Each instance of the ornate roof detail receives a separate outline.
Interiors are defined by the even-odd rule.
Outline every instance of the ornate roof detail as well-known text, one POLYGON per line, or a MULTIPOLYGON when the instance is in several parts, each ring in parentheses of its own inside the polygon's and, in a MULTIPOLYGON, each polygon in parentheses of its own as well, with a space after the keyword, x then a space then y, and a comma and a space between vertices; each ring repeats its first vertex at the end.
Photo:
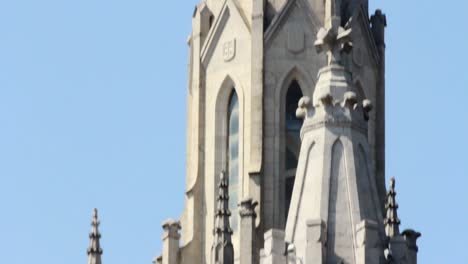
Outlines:
POLYGON ((387 193, 386 206, 385 204, 386 213, 386 217, 384 221, 385 226, 385 230, 388 237, 394 237, 400 235, 399 224, 400 226, 400 220, 397 213, 398 205, 396 202, 396 194, 397 194, 395 190, 395 178, 392 178, 390 183, 390 187, 387 193))
POLYGON ((90 240, 90 244, 88 250, 87 249, 88 259, 88 264, 102 264, 101 256, 103 252, 100 246, 100 241, 101 235, 98 228, 100 223, 99 219, 98 218, 98 210, 95 208, 93 212, 93 216, 91 226, 92 226, 91 231, 89 235, 90 240))
POLYGON ((327 0, 325 8, 326 9, 325 20, 325 26, 319 30, 315 44, 316 48, 318 52, 326 52, 328 59, 328 66, 333 65, 340 64, 341 60, 341 51, 349 52, 352 48, 351 35, 352 30, 348 27, 348 23, 345 30, 341 25, 341 16, 340 12, 341 6, 341 1, 337 0, 327 0))
POLYGON ((217 199, 217 208, 215 214, 214 242, 212 249, 212 264, 234 264, 234 252, 232 242, 232 231, 229 220, 231 213, 229 209, 229 180, 225 172, 221 172, 219 186, 219 191, 217 199))

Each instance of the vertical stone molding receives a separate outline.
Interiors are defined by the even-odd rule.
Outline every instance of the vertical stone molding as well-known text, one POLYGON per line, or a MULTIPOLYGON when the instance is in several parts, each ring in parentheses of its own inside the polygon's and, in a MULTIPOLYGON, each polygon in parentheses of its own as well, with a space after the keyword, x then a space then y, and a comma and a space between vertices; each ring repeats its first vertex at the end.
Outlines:
POLYGON ((325 248, 326 242, 326 225, 324 221, 320 219, 310 220, 306 222, 307 228, 306 230, 307 234, 307 238, 306 253, 305 260, 307 264, 320 264, 324 263, 326 250, 325 248))
POLYGON ((417 264, 417 255, 418 251, 417 240, 420 236, 421 238, 421 233, 415 231, 410 229, 411 230, 406 230, 403 232, 403 236, 406 241, 407 249, 406 257, 407 259, 407 263, 405 264, 417 264))
POLYGON ((385 64, 386 58, 385 49, 385 29, 387 25, 387 20, 385 14, 380 10, 376 10, 375 14, 370 17, 372 35, 377 47, 378 52, 380 59, 380 64, 378 67, 378 76, 376 86, 376 107, 375 112, 378 117, 375 124, 375 161, 377 184, 382 205, 384 204, 385 190, 385 132, 386 128, 385 123, 385 91, 386 87, 385 74, 385 64))
POLYGON ((286 263, 285 251, 286 247, 285 240, 285 235, 284 231, 276 229, 271 229, 265 233, 264 238, 264 249, 261 260, 261 264, 282 264, 286 263))
POLYGON ((380 242, 378 229, 379 227, 378 223, 369 220, 365 220, 356 226, 356 238, 357 250, 356 254, 357 258, 357 264, 363 264, 380 263, 381 255, 383 258, 383 252, 380 251, 379 242, 380 242))
POLYGON ((254 253, 256 252, 255 245, 256 244, 255 227, 256 216, 255 209, 258 203, 253 201, 251 198, 249 198, 242 201, 239 205, 239 213, 241 218, 240 235, 240 241, 242 241, 240 244, 240 263, 245 264, 254 264, 258 263, 258 256, 254 253))
POLYGON ((180 222, 174 219, 170 219, 165 221, 162 225, 164 232, 162 237, 163 245, 162 264, 178 264, 179 242, 180 238, 179 231, 181 228, 180 222))

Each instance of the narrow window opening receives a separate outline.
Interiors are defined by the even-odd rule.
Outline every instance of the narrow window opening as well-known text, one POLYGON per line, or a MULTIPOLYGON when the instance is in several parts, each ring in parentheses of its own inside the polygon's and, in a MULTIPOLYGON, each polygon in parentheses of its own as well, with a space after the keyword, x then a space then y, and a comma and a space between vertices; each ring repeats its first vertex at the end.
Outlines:
POLYGON ((238 216, 237 210, 239 191, 239 105, 238 96, 234 90, 231 95, 229 100, 228 111, 228 123, 227 154, 227 164, 229 180, 229 208, 231 212, 231 226, 234 232, 236 232, 238 228, 238 216))
POLYGON ((298 82, 295 79, 290 85, 287 92, 285 106, 285 140, 284 138, 285 146, 284 166, 285 170, 284 172, 285 192, 285 217, 287 220, 295 179, 295 177, 301 143, 300 136, 300 131, 303 123, 302 119, 296 117, 296 110, 300 99, 303 95, 298 82))
POLYGON ((209 18, 209 29, 211 29, 213 25, 214 21, 214 17, 212 14, 209 18))

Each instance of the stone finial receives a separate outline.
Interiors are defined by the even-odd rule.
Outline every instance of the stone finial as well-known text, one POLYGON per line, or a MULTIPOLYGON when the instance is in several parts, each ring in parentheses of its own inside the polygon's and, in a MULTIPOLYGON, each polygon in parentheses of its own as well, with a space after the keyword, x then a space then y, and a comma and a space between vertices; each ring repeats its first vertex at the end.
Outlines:
POLYGON ((242 200, 239 205, 240 210, 239 211, 240 216, 242 217, 249 216, 256 217, 255 209, 258 204, 259 203, 250 198, 248 198, 243 200, 242 200))
POLYGON ((256 240, 255 224, 256 216, 255 207, 259 204, 251 198, 248 198, 241 201, 239 205, 239 213, 241 218, 241 222, 239 232, 239 238, 242 242, 239 247, 240 263, 245 264, 251 264, 255 263, 258 258, 258 252, 256 252, 255 244, 256 240))
POLYGON ((298 107, 296 111, 296 117, 299 118, 305 119, 307 116, 308 109, 311 105, 311 100, 309 97, 305 96, 301 98, 298 103, 298 107))
POLYGON ((341 51, 349 52, 352 47, 350 36, 352 31, 348 29, 341 27, 341 0, 326 0, 326 6, 325 4, 326 11, 324 27, 320 29, 317 35, 317 39, 315 43, 316 48, 319 53, 323 51, 327 53, 328 61, 328 65, 337 64, 341 61, 341 51))
POLYGON ((400 223, 400 220, 397 213, 398 205, 396 202, 395 179, 396 178, 392 178, 390 183, 390 187, 388 192, 387 193, 387 199, 385 207, 386 211, 386 217, 384 221, 386 234, 390 238, 400 235, 399 227, 400 223))
POLYGON ((152 262, 154 264, 162 264, 162 257, 163 259, 162 254, 161 256, 155 257, 152 262))
POLYGON ((161 261, 162 264, 178 264, 179 244, 180 237, 179 230, 181 229, 181 225, 179 221, 174 219, 168 219, 162 223, 162 227, 164 231, 162 238, 163 244, 163 251, 161 261))
POLYGON ((369 113, 371 110, 372 112, 373 106, 372 102, 368 99, 364 99, 363 102, 363 108, 365 111, 365 112, 369 113))
POLYGON ((232 243, 232 229, 230 228, 230 224, 229 219, 231 215, 229 208, 229 179, 224 171, 220 173, 219 191, 217 201, 217 205, 215 215, 214 241, 212 248, 212 264, 234 264, 234 251, 232 243))
POLYGON ((372 15, 370 19, 372 32, 374 37, 375 43, 376 41, 377 46, 385 46, 385 27, 387 26, 387 22, 386 15, 379 9, 377 9, 374 15, 372 15))
POLYGON ((347 91, 349 92, 345 92, 344 97, 343 104, 344 107, 348 107, 350 109, 354 109, 357 103, 357 97, 356 93, 352 91, 347 91))
POLYGON ((88 264, 102 264, 101 256, 103 252, 100 246, 100 241, 101 235, 98 228, 100 224, 100 222, 98 216, 98 211, 96 208, 93 210, 93 214, 91 226, 92 226, 91 231, 89 235, 90 240, 90 244, 88 250, 87 249, 88 259, 88 264))
POLYGON ((373 105, 371 101, 368 99, 364 99, 366 100, 363 100, 364 119, 367 121, 369 121, 370 117, 370 114, 369 114, 372 110, 373 109, 373 105))
POLYGON ((411 250, 417 252, 418 252, 417 240, 420 236, 421 238, 421 233, 417 232, 413 230, 410 229, 408 230, 403 231, 403 235, 406 241, 407 241, 407 245, 410 251, 411 250))
POLYGON ((174 239, 179 239, 180 237, 179 230, 181 230, 181 226, 180 221, 173 219, 168 219, 162 223, 162 227, 164 231, 163 239, 166 237, 174 239))
POLYGON ((410 229, 411 230, 407 230, 403 231, 403 236, 406 243, 407 248, 406 257, 407 264, 417 264, 417 257, 418 251, 417 240, 420 236, 421 238, 421 233, 415 231, 410 229))

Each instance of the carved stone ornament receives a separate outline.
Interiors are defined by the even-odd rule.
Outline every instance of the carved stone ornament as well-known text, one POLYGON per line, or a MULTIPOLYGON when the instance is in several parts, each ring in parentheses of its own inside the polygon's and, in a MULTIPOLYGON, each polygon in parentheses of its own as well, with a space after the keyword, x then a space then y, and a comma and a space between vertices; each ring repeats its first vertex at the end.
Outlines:
POLYGON ((223 58, 226 62, 230 61, 234 59, 236 55, 236 39, 231 39, 233 40, 224 43, 223 46, 223 58))
POLYGON ((287 45, 288 49, 291 53, 296 54, 303 52, 305 49, 305 33, 301 28, 295 27, 290 27, 288 31, 288 38, 287 45))

